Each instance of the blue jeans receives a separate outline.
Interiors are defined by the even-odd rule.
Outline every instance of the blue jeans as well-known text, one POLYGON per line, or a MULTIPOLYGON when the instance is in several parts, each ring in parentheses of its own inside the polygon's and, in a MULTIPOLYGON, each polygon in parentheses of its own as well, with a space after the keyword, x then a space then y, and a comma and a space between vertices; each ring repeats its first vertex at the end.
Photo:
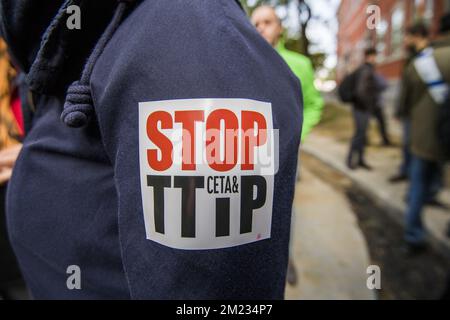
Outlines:
MULTIPOLYGON (((405 119, 403 122, 403 131, 402 152, 403 160, 402 164, 400 168, 400 175, 409 176, 410 172, 410 166, 412 159, 412 155, 410 151, 410 147, 411 125, 410 120, 405 119)), ((429 190, 428 194, 427 201, 435 199, 438 194, 444 186, 443 177, 443 166, 440 164, 438 169, 433 176, 432 186, 429 190)))
POLYGON ((402 164, 400 168, 400 175, 405 175, 406 177, 409 173, 409 167, 411 162, 410 143, 410 129, 411 125, 409 120, 403 120, 403 135, 402 148, 403 160, 402 164))
POLYGON ((427 160, 412 154, 409 174, 410 180, 410 187, 408 197, 408 206, 406 216, 406 225, 405 240, 411 244, 422 244, 425 242, 426 234, 422 218, 423 207, 433 192, 433 189, 436 178, 440 171, 441 165, 437 162, 427 160))

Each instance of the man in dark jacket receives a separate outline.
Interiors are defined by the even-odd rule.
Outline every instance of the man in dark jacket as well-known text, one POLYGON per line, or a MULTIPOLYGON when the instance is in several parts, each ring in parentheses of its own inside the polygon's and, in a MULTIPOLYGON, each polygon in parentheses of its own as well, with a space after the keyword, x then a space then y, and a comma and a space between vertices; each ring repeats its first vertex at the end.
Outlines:
POLYGON ((448 57, 450 56, 450 46, 445 46, 433 49, 425 36, 419 33, 414 32, 412 27, 405 40, 416 49, 417 55, 405 70, 400 97, 400 114, 410 120, 410 149, 412 156, 409 172, 410 186, 408 197, 408 208, 406 214, 406 223, 405 237, 409 252, 414 253, 423 250, 426 246, 426 233, 422 218, 422 208, 433 192, 433 187, 440 172, 443 162, 448 159, 437 137, 437 126, 440 108, 448 92, 448 84, 450 80, 450 65, 448 57))
POLYGON ((365 157, 365 149, 367 141, 367 130, 370 118, 373 113, 378 107, 380 100, 380 95, 383 89, 377 77, 375 67, 377 53, 375 49, 370 48, 365 50, 365 57, 364 64, 357 69, 354 73, 350 75, 351 79, 353 94, 353 115, 355 127, 355 132, 351 144, 350 150, 347 159, 347 165, 350 169, 363 168, 370 171, 371 167, 367 164, 365 157))
MULTIPOLYGON (((408 58, 405 67, 405 71, 409 64, 414 61, 418 54, 415 44, 409 40, 414 37, 422 39, 424 44, 421 46, 426 46, 430 45, 434 48, 446 47, 450 45, 450 38, 448 34, 448 15, 442 18, 440 32, 438 38, 429 45, 429 28, 424 24, 419 22, 409 27, 406 32, 407 36, 405 40, 408 53, 408 58)), ((400 183, 408 180, 409 170, 412 157, 410 149, 410 143, 411 129, 410 120, 405 112, 401 100, 403 97, 399 100, 400 104, 396 113, 397 117, 402 121, 403 127, 402 158, 402 163, 399 169, 399 173, 389 179, 391 183, 400 183)), ((440 202, 437 197, 443 186, 443 168, 441 167, 436 170, 435 175, 430 193, 426 202, 427 205, 444 208, 446 206, 440 202)), ((402 83, 407 82, 407 74, 402 74, 402 83)))
POLYGON ((78 0, 67 1, 1 0, 1 10, 4 33, 14 56, 27 74, 28 82, 34 94, 35 110, 32 126, 25 140, 8 191, 8 212, 10 237, 31 293, 36 298, 225 299, 283 299, 288 257, 288 245, 297 158, 302 122, 301 90, 299 82, 279 56, 251 25, 237 1, 223 0, 205 1, 164 0, 120 1, 106 0, 100 1, 78 0), (66 27, 67 7, 78 4, 82 13, 81 30, 70 30, 66 27), (224 149, 219 143, 224 133, 224 149))

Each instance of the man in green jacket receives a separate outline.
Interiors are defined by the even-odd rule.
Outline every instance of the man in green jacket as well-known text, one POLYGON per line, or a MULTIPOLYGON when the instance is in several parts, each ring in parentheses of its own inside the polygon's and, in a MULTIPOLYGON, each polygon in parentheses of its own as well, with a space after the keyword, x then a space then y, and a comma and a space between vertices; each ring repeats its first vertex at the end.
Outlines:
POLYGON ((281 22, 273 8, 269 6, 262 6, 255 9, 251 18, 253 24, 264 38, 273 46, 282 57, 295 75, 299 78, 303 94, 304 106, 302 136, 302 142, 320 120, 322 111, 324 105, 323 100, 320 94, 316 89, 314 85, 314 70, 310 59, 298 53, 286 49, 282 39, 283 28, 281 22))
MULTIPOLYGON (((251 19, 253 24, 261 35, 274 47, 300 81, 302 90, 304 111, 303 112, 303 123, 301 140, 304 141, 307 136, 315 125, 320 121, 324 103, 320 94, 316 89, 314 85, 314 71, 313 66, 309 58, 300 54, 286 49, 282 38, 283 28, 280 20, 273 7, 267 6, 260 6, 254 10, 251 19)), ((293 210, 291 226, 291 245, 290 243, 291 256, 288 267, 287 280, 289 284, 294 285, 297 283, 297 273, 292 258, 293 232, 295 225, 295 215, 296 209, 293 205, 293 210)))

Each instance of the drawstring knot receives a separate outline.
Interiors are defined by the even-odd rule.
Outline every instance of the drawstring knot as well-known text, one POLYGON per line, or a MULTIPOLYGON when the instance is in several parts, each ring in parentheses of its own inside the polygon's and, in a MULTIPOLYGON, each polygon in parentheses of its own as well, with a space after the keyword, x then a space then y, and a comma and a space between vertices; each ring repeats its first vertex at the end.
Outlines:
POLYGON ((69 88, 67 92, 66 100, 63 111, 61 115, 61 120, 68 126, 74 128, 79 128, 85 126, 88 122, 94 112, 93 103, 92 99, 91 92, 89 85, 83 84, 76 80, 69 88))

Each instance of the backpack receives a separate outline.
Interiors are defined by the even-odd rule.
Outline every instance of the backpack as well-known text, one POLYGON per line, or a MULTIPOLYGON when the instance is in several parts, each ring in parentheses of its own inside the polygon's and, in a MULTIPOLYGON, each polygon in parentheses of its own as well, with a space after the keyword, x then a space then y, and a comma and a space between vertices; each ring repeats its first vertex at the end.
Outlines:
POLYGON ((338 88, 338 94, 342 102, 346 103, 350 103, 354 102, 355 97, 354 96, 354 87, 355 83, 354 79, 355 77, 354 73, 351 74, 346 76, 338 88))
POLYGON ((362 65, 357 71, 355 75, 355 83, 353 97, 353 102, 359 106, 359 108, 362 108, 367 111, 373 111, 377 104, 379 99, 379 92, 377 80, 375 70, 367 65, 362 65))

